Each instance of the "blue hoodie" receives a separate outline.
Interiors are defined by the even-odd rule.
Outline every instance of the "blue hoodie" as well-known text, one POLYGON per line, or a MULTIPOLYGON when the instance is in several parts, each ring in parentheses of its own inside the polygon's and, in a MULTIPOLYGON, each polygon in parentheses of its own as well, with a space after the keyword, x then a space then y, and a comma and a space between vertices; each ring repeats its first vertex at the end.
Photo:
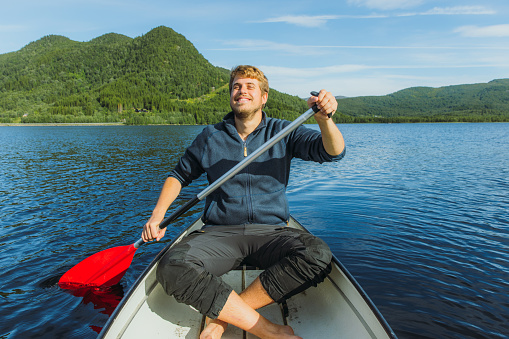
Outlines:
MULTIPOLYGON (((285 192, 289 180, 291 159, 295 157, 320 163, 340 160, 345 153, 335 157, 329 155, 324 149, 320 132, 300 126, 278 143, 261 155, 240 172, 221 186, 206 198, 203 220, 206 225, 227 225, 260 224, 285 225, 289 218, 289 207, 285 192)), ((289 121, 269 118, 263 112, 263 119, 259 126, 243 141, 236 130, 234 122, 234 113, 231 112, 219 123, 205 127, 185 152, 170 175, 178 180, 184 187, 206 172, 208 181, 212 183, 289 124, 289 121)))

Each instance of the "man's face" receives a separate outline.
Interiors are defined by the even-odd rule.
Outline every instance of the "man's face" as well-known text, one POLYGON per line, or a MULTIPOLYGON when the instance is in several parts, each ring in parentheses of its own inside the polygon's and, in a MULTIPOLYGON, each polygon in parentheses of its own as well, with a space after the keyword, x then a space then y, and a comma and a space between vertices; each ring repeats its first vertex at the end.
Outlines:
POLYGON ((262 94, 259 84, 259 81, 256 79, 236 77, 233 82, 232 86, 232 90, 230 98, 230 105, 237 118, 245 119, 249 118, 261 111, 263 106, 266 102, 268 97, 268 93, 262 94))

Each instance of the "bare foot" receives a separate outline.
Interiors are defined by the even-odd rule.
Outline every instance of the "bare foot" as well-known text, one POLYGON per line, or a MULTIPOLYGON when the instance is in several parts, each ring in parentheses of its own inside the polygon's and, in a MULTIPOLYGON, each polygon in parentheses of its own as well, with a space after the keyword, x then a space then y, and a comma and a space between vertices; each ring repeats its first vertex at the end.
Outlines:
MULTIPOLYGON (((218 319, 214 319, 206 318, 207 325, 203 331, 200 335, 200 339, 220 339, 225 331, 228 325, 227 323, 218 319)), ((289 326, 278 325, 274 324, 276 326, 272 328, 273 332, 269 335, 261 339, 304 339, 300 337, 295 335, 293 329, 289 326)))
POLYGON ((200 335, 200 339, 220 339, 222 335, 226 329, 228 325, 227 323, 218 319, 211 319, 207 317, 206 319, 206 323, 207 325, 200 335))
POLYGON ((293 330, 290 326, 276 325, 275 331, 271 333, 273 335, 262 338, 264 339, 273 339, 271 338, 278 339, 304 339, 300 337, 295 335, 293 330))
POLYGON ((289 326, 282 326, 282 332, 279 337, 280 338, 287 338, 287 337, 290 339, 290 338, 295 339, 304 339, 300 337, 295 335, 293 329, 289 326))

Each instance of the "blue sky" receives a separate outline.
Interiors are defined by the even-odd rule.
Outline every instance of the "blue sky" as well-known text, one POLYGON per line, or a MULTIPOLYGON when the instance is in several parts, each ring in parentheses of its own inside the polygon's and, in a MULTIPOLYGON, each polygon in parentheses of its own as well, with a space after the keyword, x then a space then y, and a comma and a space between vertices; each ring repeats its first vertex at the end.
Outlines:
POLYGON ((486 82, 494 79, 509 78, 509 0, 364 0, 320 1, 279 0, 246 2, 222 0, 216 1, 128 0, 19 0, 2 4, 2 20, 0 24, 0 54, 18 50, 27 44, 49 34, 63 35, 75 41, 88 41, 98 36, 112 32, 137 37, 160 25, 165 25, 186 36, 213 65, 229 68, 239 64, 252 64, 260 67, 267 75, 271 87, 283 92, 304 97, 312 90, 325 88, 339 96, 385 95, 412 86, 427 86, 436 87, 459 84, 486 82))

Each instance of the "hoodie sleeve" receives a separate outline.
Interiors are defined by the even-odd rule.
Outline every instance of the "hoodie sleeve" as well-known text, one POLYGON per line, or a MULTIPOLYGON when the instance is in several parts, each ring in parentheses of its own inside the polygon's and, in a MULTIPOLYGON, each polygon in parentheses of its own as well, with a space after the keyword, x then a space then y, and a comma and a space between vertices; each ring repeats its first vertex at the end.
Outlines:
POLYGON ((186 187, 194 180, 201 176, 205 172, 201 163, 204 148, 206 147, 207 133, 206 129, 204 129, 186 150, 184 154, 180 159, 174 169, 170 172, 169 177, 174 177, 181 183, 182 187, 186 187))
POLYGON ((294 157, 309 161, 314 161, 320 163, 338 161, 342 159, 346 152, 346 147, 342 153, 336 156, 332 156, 327 153, 323 145, 322 139, 320 131, 310 129, 304 126, 299 126, 291 135, 288 144, 294 157))

